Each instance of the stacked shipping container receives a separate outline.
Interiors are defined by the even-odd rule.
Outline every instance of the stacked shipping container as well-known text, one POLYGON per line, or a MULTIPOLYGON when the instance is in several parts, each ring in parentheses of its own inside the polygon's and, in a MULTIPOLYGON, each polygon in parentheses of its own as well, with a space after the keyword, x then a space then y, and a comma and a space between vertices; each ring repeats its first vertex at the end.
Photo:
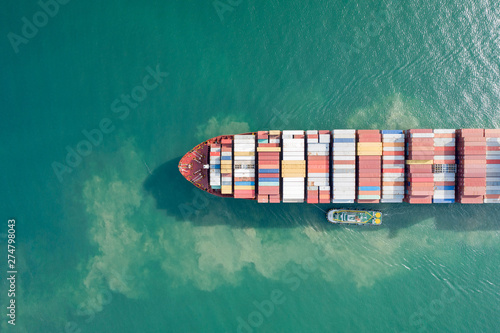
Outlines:
POLYGON ((213 189, 221 189, 221 160, 220 156, 221 152, 220 151, 221 149, 219 144, 210 144, 210 160, 209 158, 210 166, 210 187, 213 189))
POLYGON ((381 194, 382 146, 382 137, 379 130, 358 130, 357 133, 358 141, 357 146, 358 188, 357 203, 376 203, 380 202, 381 194))
POLYGON ((251 199, 255 198, 255 135, 251 134, 244 135, 234 135, 234 198, 240 198, 251 199))
POLYGON ((457 151, 459 164, 458 165, 458 183, 456 196, 459 203, 482 203, 486 194, 486 140, 483 129, 459 129, 457 132, 457 151))
POLYGON ((411 129, 406 131, 406 142, 407 147, 406 154, 407 158, 406 163, 406 170, 407 184, 405 201, 411 203, 425 204, 432 203, 432 199, 434 192, 434 179, 432 171, 432 167, 434 156, 434 134, 432 129, 411 129))
POLYGON ((403 202, 405 190, 405 173, 404 175, 405 167, 405 140, 403 130, 383 130, 382 133, 383 148, 382 157, 382 198, 380 202, 387 203, 399 203, 403 202))
POLYGON ((280 203, 280 154, 281 150, 280 143, 280 131, 259 131, 257 136, 258 172, 258 203, 280 203))
POLYGON ((304 202, 306 167, 305 162, 305 148, 304 131, 289 131, 282 131, 283 150, 282 169, 283 193, 283 202, 288 203, 304 202))
POLYGON ((232 144, 233 140, 229 138, 221 139, 221 177, 222 181, 221 188, 221 194, 232 194, 232 186, 233 182, 232 175, 232 167, 233 169, 232 160, 232 144))
POLYGON ((356 130, 332 130, 332 136, 333 140, 332 149, 332 185, 333 189, 331 203, 354 203, 356 196, 356 130))
POLYGON ((456 171, 455 156, 455 145, 456 147, 455 129, 434 129, 434 149, 433 168, 432 166, 434 184, 433 203, 455 203, 455 175, 456 171))
POLYGON ((330 143, 330 131, 325 131, 310 130, 306 132, 307 136, 307 203, 330 203, 330 185, 329 181, 330 165, 329 159, 330 143))
POLYGON ((484 135, 486 139, 486 149, 487 147, 486 156, 487 169, 486 178, 486 194, 484 197, 484 203, 500 203, 500 129, 485 129, 484 135))

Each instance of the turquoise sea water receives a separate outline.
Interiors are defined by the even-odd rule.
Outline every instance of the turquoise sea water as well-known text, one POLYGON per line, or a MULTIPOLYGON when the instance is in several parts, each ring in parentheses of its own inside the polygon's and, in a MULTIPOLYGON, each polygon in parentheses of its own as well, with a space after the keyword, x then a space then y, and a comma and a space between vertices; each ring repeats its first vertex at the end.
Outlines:
POLYGON ((332 205, 268 205, 208 197, 182 179, 175 168, 180 156, 199 142, 216 135, 265 129, 424 128, 500 127, 500 9, 494 1, 384 2, 328 1, 204 1, 71 1, 63 5, 44 24, 37 1, 11 1, 0 12, 2 74, 0 135, 1 173, 0 277, 5 277, 7 219, 16 218, 16 327, 7 324, 7 279, 0 282, 1 332, 497 332, 500 303, 500 207, 453 205, 376 205, 386 213, 383 226, 374 230, 326 225, 322 210, 332 205), (23 17, 32 22, 34 14, 41 28, 14 48, 9 39, 9 32, 22 36, 23 17), (87 154, 80 160, 68 159, 68 150, 79 149, 87 154), (86 147, 84 131, 94 134, 95 145, 86 147), (125 101, 132 92, 141 102, 125 101), (149 79, 152 71, 168 72, 149 79), (106 131, 101 137, 94 130, 100 127, 106 131))

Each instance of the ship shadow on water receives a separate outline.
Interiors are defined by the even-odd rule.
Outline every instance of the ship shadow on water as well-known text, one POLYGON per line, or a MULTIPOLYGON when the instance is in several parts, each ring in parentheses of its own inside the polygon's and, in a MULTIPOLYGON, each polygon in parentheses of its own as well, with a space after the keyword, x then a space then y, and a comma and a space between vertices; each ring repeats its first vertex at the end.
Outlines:
POLYGON ((242 200, 230 198, 222 198, 207 193, 195 187, 186 180, 178 170, 179 157, 166 162, 154 170, 150 176, 144 181, 143 188, 156 199, 156 208, 165 212, 169 217, 173 217, 179 222, 190 221, 194 224, 202 226, 219 225, 227 225, 237 228, 246 228, 250 227, 261 228, 288 228, 300 226, 312 226, 318 229, 329 227, 337 227, 326 223, 324 209, 328 208, 328 205, 285 204, 260 204, 253 200, 242 200))
POLYGON ((329 230, 345 227, 331 224, 326 221, 325 212, 331 208, 371 209, 383 211, 383 225, 379 227, 367 227, 349 226, 349 228, 367 230, 375 232, 381 229, 388 228, 390 232, 388 237, 397 237, 398 231, 413 226, 433 218, 433 227, 438 230, 464 231, 481 230, 500 230, 500 205, 491 204, 479 205, 446 204, 420 205, 399 204, 345 205, 322 204, 318 205, 304 204, 260 204, 253 200, 241 200, 230 198, 223 198, 211 195, 193 186, 179 173, 178 168, 179 157, 166 162, 154 170, 144 182, 143 186, 146 192, 153 196, 156 201, 156 208, 165 212, 167 216, 173 217, 179 222, 188 221, 201 226, 228 225, 237 228, 286 228, 310 226, 320 230, 329 230))

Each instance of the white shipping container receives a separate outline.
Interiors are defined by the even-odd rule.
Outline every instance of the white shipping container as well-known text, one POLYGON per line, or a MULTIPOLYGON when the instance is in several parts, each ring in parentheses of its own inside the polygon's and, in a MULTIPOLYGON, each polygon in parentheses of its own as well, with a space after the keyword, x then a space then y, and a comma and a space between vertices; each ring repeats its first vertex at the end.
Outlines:
POLYGON ((402 176, 398 177, 386 177, 384 174, 382 178, 383 181, 398 182, 403 182, 405 181, 405 177, 402 176))
POLYGON ((309 134, 313 135, 318 134, 318 130, 306 130, 306 134, 311 135, 309 134))
POLYGON ((354 135, 356 134, 356 130, 354 129, 336 129, 331 131, 333 135, 334 134, 347 134, 354 135))
POLYGON ((496 204, 500 203, 500 199, 484 199, 484 203, 498 203, 496 204))
POLYGON ((404 198, 404 194, 389 194, 381 196, 385 199, 402 199, 404 198))
POLYGON ((456 130, 454 129, 434 129, 433 131, 434 133, 445 134, 455 134, 456 132, 456 130))
POLYGON ((333 168, 334 172, 336 172, 340 170, 351 169, 356 169, 356 165, 354 164, 342 164, 338 165, 334 165, 333 168))
POLYGON ((302 177, 283 177, 283 183, 301 182, 304 182, 304 178, 302 177))
POLYGON ((386 151, 404 151, 404 147, 383 147, 383 149, 381 150, 386 151))
POLYGON ((405 141, 405 139, 403 138, 394 139, 390 138, 391 139, 385 138, 383 136, 382 141, 384 143, 404 143, 405 141))
POLYGON ((319 137, 319 142, 322 143, 328 143, 329 145, 330 141, 330 135, 328 134, 320 134, 319 137))
POLYGON ((350 200, 346 199, 332 199, 331 203, 355 203, 355 200, 354 199, 350 200))
POLYGON ((434 160, 447 160, 454 161, 455 159, 455 155, 435 155, 434 158, 434 160))
POLYGON ((389 169, 400 169, 405 167, 405 165, 403 164, 392 164, 386 163, 388 164, 382 164, 382 168, 389 169))
POLYGON ((487 171, 490 170, 500 170, 500 164, 488 164, 486 165, 487 171))
POLYGON ((308 152, 307 155, 310 156, 329 156, 329 152, 327 151, 325 152, 308 152))
POLYGON ((304 135, 304 131, 302 130, 283 130, 282 133, 288 135, 304 135))
POLYGON ((309 178, 310 177, 323 177, 324 179, 328 179, 328 174, 326 173, 307 173, 307 177, 309 178))
POLYGON ((434 133, 412 133, 411 132, 410 137, 417 138, 434 138, 434 133))
POLYGON ((404 138, 404 134, 382 134, 382 138, 387 139, 393 139, 404 138))
POLYGON ((308 144, 308 151, 328 151, 329 149, 329 145, 327 144, 318 143, 316 144, 308 144))
POLYGON ((382 156, 382 159, 385 160, 405 160, 405 156, 382 156))

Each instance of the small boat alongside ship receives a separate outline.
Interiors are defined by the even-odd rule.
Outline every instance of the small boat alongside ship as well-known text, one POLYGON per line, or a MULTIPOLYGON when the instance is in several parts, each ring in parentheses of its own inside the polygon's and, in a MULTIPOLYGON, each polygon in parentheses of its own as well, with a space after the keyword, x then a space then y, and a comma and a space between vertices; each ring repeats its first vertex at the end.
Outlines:
POLYGON ((330 209, 326 215, 327 219, 330 223, 337 224, 362 225, 382 225, 382 214, 380 211, 362 210, 331 209, 330 209))

